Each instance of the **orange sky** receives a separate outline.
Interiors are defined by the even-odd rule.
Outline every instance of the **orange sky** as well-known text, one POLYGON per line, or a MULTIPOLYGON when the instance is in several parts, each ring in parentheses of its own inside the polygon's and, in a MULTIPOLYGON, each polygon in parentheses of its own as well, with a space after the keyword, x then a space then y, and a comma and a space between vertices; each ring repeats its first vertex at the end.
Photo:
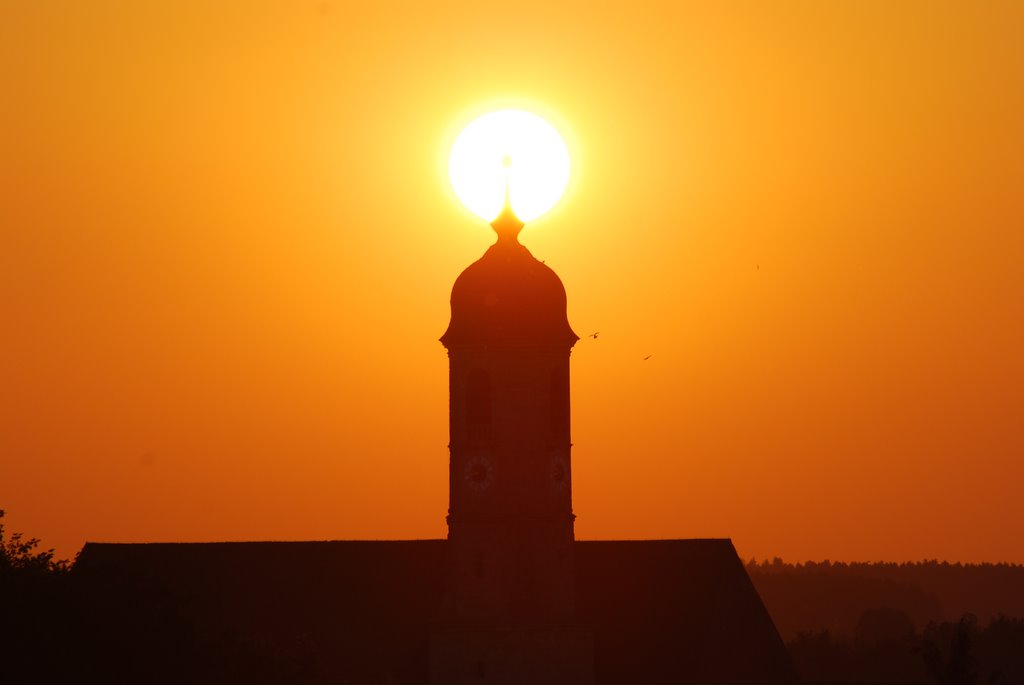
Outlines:
POLYGON ((490 230, 454 202, 443 172, 446 146, 460 123, 486 103, 534 106, 566 127, 577 167, 571 190, 558 209, 524 229, 521 241, 561 275, 568 293, 570 322, 584 338, 573 353, 574 500, 579 538, 732 536, 742 556, 849 559, 1024 560, 1024 51, 1024 3, 709 3, 678 8, 616 3, 413 3, 369 9, 333 3, 37 1, 0 7, 0 501, 9 523, 72 556, 83 541, 443 537, 447 492, 447 357, 437 339, 447 326, 450 285, 493 239, 490 230))

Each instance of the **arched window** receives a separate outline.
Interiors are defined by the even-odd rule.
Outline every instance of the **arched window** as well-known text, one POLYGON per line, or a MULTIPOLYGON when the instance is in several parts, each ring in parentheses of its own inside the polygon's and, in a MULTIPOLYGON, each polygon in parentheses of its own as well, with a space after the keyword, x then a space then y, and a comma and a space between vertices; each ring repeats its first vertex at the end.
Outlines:
POLYGON ((475 577, 478 579, 483 579, 485 574, 484 561, 484 556, 482 552, 477 549, 474 554, 474 567, 475 577))
POLYGON ((487 373, 479 369, 474 369, 469 375, 467 384, 466 403, 466 411, 467 433, 469 440, 473 442, 485 442, 489 440, 491 435, 492 415, 492 403, 490 379, 487 373))
POLYGON ((568 438, 569 424, 569 399, 567 369, 559 367, 552 370, 550 377, 549 396, 550 435, 553 442, 558 443, 568 438))

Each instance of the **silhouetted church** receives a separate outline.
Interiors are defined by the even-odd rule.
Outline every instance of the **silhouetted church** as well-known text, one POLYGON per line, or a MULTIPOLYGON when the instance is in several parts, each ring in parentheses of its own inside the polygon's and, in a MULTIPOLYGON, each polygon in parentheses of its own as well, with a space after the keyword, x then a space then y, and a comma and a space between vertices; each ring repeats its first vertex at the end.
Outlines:
POLYGON ((165 544, 87 544, 76 563, 75 574, 116 596, 119 587, 158 587, 181 605, 198 632, 212 637, 228 634, 267 651, 302 652, 318 682, 475 684, 788 683, 797 680, 785 648, 729 540, 575 541, 571 491, 569 354, 577 339, 566 318, 566 293, 558 276, 517 241, 522 224, 507 208, 493 223, 499 240, 458 278, 451 293, 451 323, 441 340, 450 358, 450 437, 448 539, 429 541, 165 544))

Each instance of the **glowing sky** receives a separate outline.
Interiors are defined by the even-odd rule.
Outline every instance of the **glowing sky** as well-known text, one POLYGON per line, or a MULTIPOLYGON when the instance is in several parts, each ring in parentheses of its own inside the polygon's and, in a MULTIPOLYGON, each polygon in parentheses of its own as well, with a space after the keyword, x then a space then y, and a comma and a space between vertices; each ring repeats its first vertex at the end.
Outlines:
POLYGON ((439 3, 356 7, 334 2, 88 2, 52 0, 0 5, 0 501, 10 529, 27 531, 72 556, 84 540, 182 540, 442 537, 447 497, 447 358, 437 339, 447 326, 449 288, 460 271, 484 252, 494 235, 457 202, 447 181, 447 148, 469 115, 490 106, 540 108, 568 137, 574 173, 566 196, 519 238, 560 275, 568 292, 570 322, 583 337, 572 355, 574 502, 580 538, 730 536, 747 558, 1024 560, 1024 192, 1024 64, 1022 3, 726 3, 608 6, 585 3, 439 3))

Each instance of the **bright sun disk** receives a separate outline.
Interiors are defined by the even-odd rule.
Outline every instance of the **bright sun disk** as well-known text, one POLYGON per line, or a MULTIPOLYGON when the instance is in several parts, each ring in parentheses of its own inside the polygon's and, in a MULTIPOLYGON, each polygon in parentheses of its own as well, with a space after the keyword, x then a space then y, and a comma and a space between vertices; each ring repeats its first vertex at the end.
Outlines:
POLYGON ((552 208, 562 196, 567 186, 570 172, 570 157, 565 143, 556 129, 540 116, 526 111, 507 109, 484 114, 466 126, 453 144, 449 158, 449 176, 454 192, 467 209, 488 222, 497 217, 503 207, 507 183, 512 210, 524 223, 537 218, 552 208))

